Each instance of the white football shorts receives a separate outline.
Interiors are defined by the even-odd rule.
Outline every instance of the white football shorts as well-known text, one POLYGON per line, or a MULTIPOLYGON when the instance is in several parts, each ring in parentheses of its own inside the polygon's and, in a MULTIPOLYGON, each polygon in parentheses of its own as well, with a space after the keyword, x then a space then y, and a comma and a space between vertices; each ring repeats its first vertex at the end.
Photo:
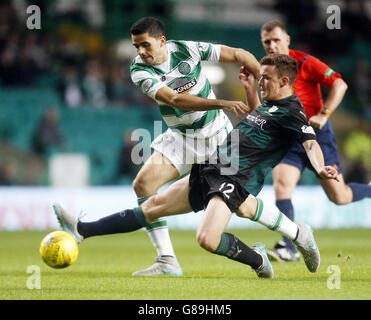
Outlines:
POLYGON ((160 135, 152 142, 151 147, 165 156, 174 166, 178 171, 181 176, 190 172, 191 168, 194 163, 201 163, 206 161, 216 150, 218 145, 222 144, 228 134, 233 128, 232 124, 229 122, 225 127, 219 130, 219 132, 210 138, 199 138, 186 136, 174 131, 170 129, 160 135))

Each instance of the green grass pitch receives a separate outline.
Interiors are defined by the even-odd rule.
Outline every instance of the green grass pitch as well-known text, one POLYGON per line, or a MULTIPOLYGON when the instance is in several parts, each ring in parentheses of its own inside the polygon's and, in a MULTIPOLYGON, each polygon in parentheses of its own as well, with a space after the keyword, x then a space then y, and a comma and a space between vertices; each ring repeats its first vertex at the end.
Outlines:
MULTIPOLYGON (((321 252, 321 265, 318 272, 313 274, 307 271, 303 261, 296 263, 274 263, 275 279, 259 279, 249 267, 220 256, 211 254, 200 248, 195 239, 195 231, 170 230, 173 244, 184 273, 183 277, 166 276, 151 278, 138 278, 130 276, 132 272, 149 266, 155 260, 155 252, 145 231, 87 239, 80 245, 79 256, 75 264, 65 269, 58 270, 50 268, 43 263, 38 252, 41 239, 49 232, 0 232, 0 300, 88 299, 165 300, 171 299, 198 300, 299 299, 371 299, 371 229, 347 229, 345 230, 315 230, 315 237, 321 252), (28 287, 36 273, 28 268, 35 265, 40 267, 40 289, 32 289, 28 287), (340 272, 340 288, 329 289, 335 285, 334 272, 328 273, 328 266, 336 266, 340 272)), ((270 246, 279 238, 278 234, 268 230, 255 229, 230 230, 249 245, 258 241, 270 246)))

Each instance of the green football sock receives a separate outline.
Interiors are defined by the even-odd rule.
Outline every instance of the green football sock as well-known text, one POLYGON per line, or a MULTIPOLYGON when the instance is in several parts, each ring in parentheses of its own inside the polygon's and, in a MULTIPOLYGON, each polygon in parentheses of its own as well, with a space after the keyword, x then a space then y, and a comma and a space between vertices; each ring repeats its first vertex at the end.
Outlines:
POLYGON ((291 239, 295 239, 296 235, 297 235, 298 229, 297 225, 283 214, 275 205, 257 198, 258 205, 254 217, 250 220, 258 222, 263 225, 274 231, 280 232, 291 239))

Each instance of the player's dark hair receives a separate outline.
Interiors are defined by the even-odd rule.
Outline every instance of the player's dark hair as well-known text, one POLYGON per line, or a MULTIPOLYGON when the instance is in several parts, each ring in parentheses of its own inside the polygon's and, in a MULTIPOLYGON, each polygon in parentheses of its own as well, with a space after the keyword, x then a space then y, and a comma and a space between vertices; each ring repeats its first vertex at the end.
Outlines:
POLYGON ((146 17, 142 18, 136 22, 131 26, 130 31, 132 35, 139 35, 144 33, 148 33, 151 37, 158 38, 164 35, 164 28, 162 23, 157 18, 151 17, 146 17))
POLYGON ((288 55, 282 54, 271 54, 264 57, 260 60, 260 64, 263 65, 271 65, 275 66, 279 77, 287 76, 289 79, 289 84, 292 86, 297 76, 298 67, 297 64, 296 60, 288 55))
POLYGON ((272 20, 265 23, 261 28, 261 32, 265 31, 269 32, 278 27, 286 33, 287 33, 287 29, 285 25, 281 22, 276 20, 272 20))

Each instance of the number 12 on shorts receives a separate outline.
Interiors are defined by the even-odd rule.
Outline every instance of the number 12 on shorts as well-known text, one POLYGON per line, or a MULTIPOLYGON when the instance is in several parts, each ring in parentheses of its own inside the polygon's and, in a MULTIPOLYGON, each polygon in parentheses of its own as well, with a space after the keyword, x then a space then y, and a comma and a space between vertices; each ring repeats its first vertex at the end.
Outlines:
POLYGON ((229 183, 223 182, 220 187, 219 190, 220 191, 224 194, 227 199, 231 198, 230 197, 229 194, 233 192, 235 188, 235 186, 231 183, 229 183))

